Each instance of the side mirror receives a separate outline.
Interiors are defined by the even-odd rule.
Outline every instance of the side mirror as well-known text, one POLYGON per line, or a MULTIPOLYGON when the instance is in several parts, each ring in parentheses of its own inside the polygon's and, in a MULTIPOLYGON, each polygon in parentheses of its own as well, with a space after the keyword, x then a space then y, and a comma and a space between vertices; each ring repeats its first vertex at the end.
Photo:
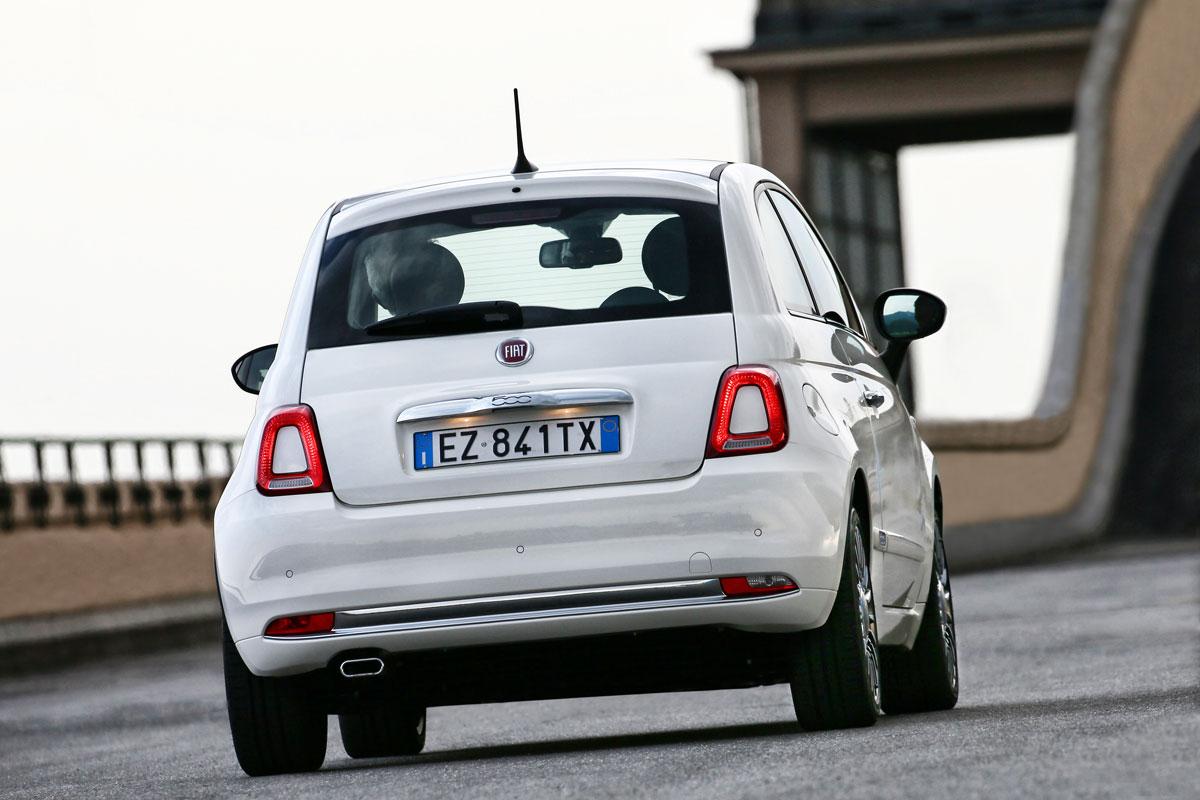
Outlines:
POLYGON ((936 333, 944 323, 947 309, 945 303, 933 294, 918 289, 900 288, 886 291, 877 298, 874 307, 874 318, 876 329, 890 343, 881 357, 893 380, 897 379, 910 342, 936 333))
POLYGON ((278 344, 271 344, 251 350, 236 360, 232 366, 231 370, 233 378, 238 387, 251 394, 259 394, 267 373, 275 360, 278 344))
POLYGON ((545 243, 540 247, 539 262, 541 267, 548 268, 586 269, 597 265, 621 262, 623 255, 619 240, 609 237, 553 240, 545 243))

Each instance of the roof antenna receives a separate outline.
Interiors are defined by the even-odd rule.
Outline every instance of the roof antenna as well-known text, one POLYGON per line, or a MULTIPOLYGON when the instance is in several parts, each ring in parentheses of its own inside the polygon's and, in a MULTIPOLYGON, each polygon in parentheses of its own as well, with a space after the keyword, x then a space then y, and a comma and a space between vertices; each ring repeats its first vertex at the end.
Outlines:
POLYGON ((526 156, 524 150, 519 103, 518 90, 514 88, 513 93, 516 127, 517 149, 517 158, 511 174, 515 175, 532 173, 536 172, 538 168, 529 161, 526 156))

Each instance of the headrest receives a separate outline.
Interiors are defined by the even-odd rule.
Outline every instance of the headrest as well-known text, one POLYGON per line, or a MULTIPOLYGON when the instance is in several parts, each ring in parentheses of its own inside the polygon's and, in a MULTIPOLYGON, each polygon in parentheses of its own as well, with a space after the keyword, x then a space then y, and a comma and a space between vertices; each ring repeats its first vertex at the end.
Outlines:
POLYGON ((689 291, 689 270, 686 238, 682 218, 674 217, 657 224, 645 239, 642 250, 642 266, 655 289, 673 296, 685 296, 689 291))
POLYGON ((612 294, 601 303, 601 308, 608 308, 624 306, 649 305, 665 303, 669 302, 662 294, 648 287, 626 287, 612 294))
POLYGON ((377 302, 394 315, 410 313, 424 309, 457 304, 461 299, 465 284, 465 277, 460 262, 449 250, 439 245, 427 242, 410 248, 401 248, 397 239, 381 235, 364 256, 364 263, 370 288, 377 302))

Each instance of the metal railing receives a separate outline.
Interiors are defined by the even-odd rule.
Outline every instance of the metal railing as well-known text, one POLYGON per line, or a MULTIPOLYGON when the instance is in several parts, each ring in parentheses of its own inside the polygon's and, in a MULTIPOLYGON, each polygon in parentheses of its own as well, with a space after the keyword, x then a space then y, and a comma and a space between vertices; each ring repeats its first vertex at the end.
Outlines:
POLYGON ((0 439, 0 532, 28 526, 109 524, 115 526, 131 522, 147 524, 165 520, 181 522, 190 517, 208 519, 238 457, 241 441, 200 438, 43 438, 13 437, 0 439))

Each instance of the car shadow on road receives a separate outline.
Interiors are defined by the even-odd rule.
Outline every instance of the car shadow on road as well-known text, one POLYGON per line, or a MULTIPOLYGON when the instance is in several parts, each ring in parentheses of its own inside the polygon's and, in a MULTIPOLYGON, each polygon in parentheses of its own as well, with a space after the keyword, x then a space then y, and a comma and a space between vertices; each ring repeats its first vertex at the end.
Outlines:
POLYGON ((733 725, 705 728, 527 742, 436 751, 415 757, 346 762, 327 765, 326 771, 362 769, 401 763, 416 765, 499 759, 592 751, 677 745, 729 740, 790 735, 806 735, 796 722, 775 722, 771 723, 733 725))
MULTIPOLYGON (((326 771, 370 769, 400 764, 418 765, 481 761, 582 752, 679 745, 772 737, 822 735, 804 732, 796 722, 780 722, 732 725, 703 728, 525 742, 462 748, 430 752, 419 756, 357 761, 347 760, 327 765, 326 771)), ((1093 712, 1098 708, 1131 710, 1164 704, 1172 707, 1195 702, 1200 693, 1189 686, 1112 696, 1086 696, 1048 700, 992 703, 965 705, 950 711, 916 715, 886 716, 880 720, 879 727, 906 726, 918 723, 926 725, 932 722, 974 726, 997 718, 1014 719, 1054 716, 1082 712, 1093 712)), ((872 728, 858 730, 868 736, 872 728)), ((856 731, 837 731, 843 735, 856 731)))

